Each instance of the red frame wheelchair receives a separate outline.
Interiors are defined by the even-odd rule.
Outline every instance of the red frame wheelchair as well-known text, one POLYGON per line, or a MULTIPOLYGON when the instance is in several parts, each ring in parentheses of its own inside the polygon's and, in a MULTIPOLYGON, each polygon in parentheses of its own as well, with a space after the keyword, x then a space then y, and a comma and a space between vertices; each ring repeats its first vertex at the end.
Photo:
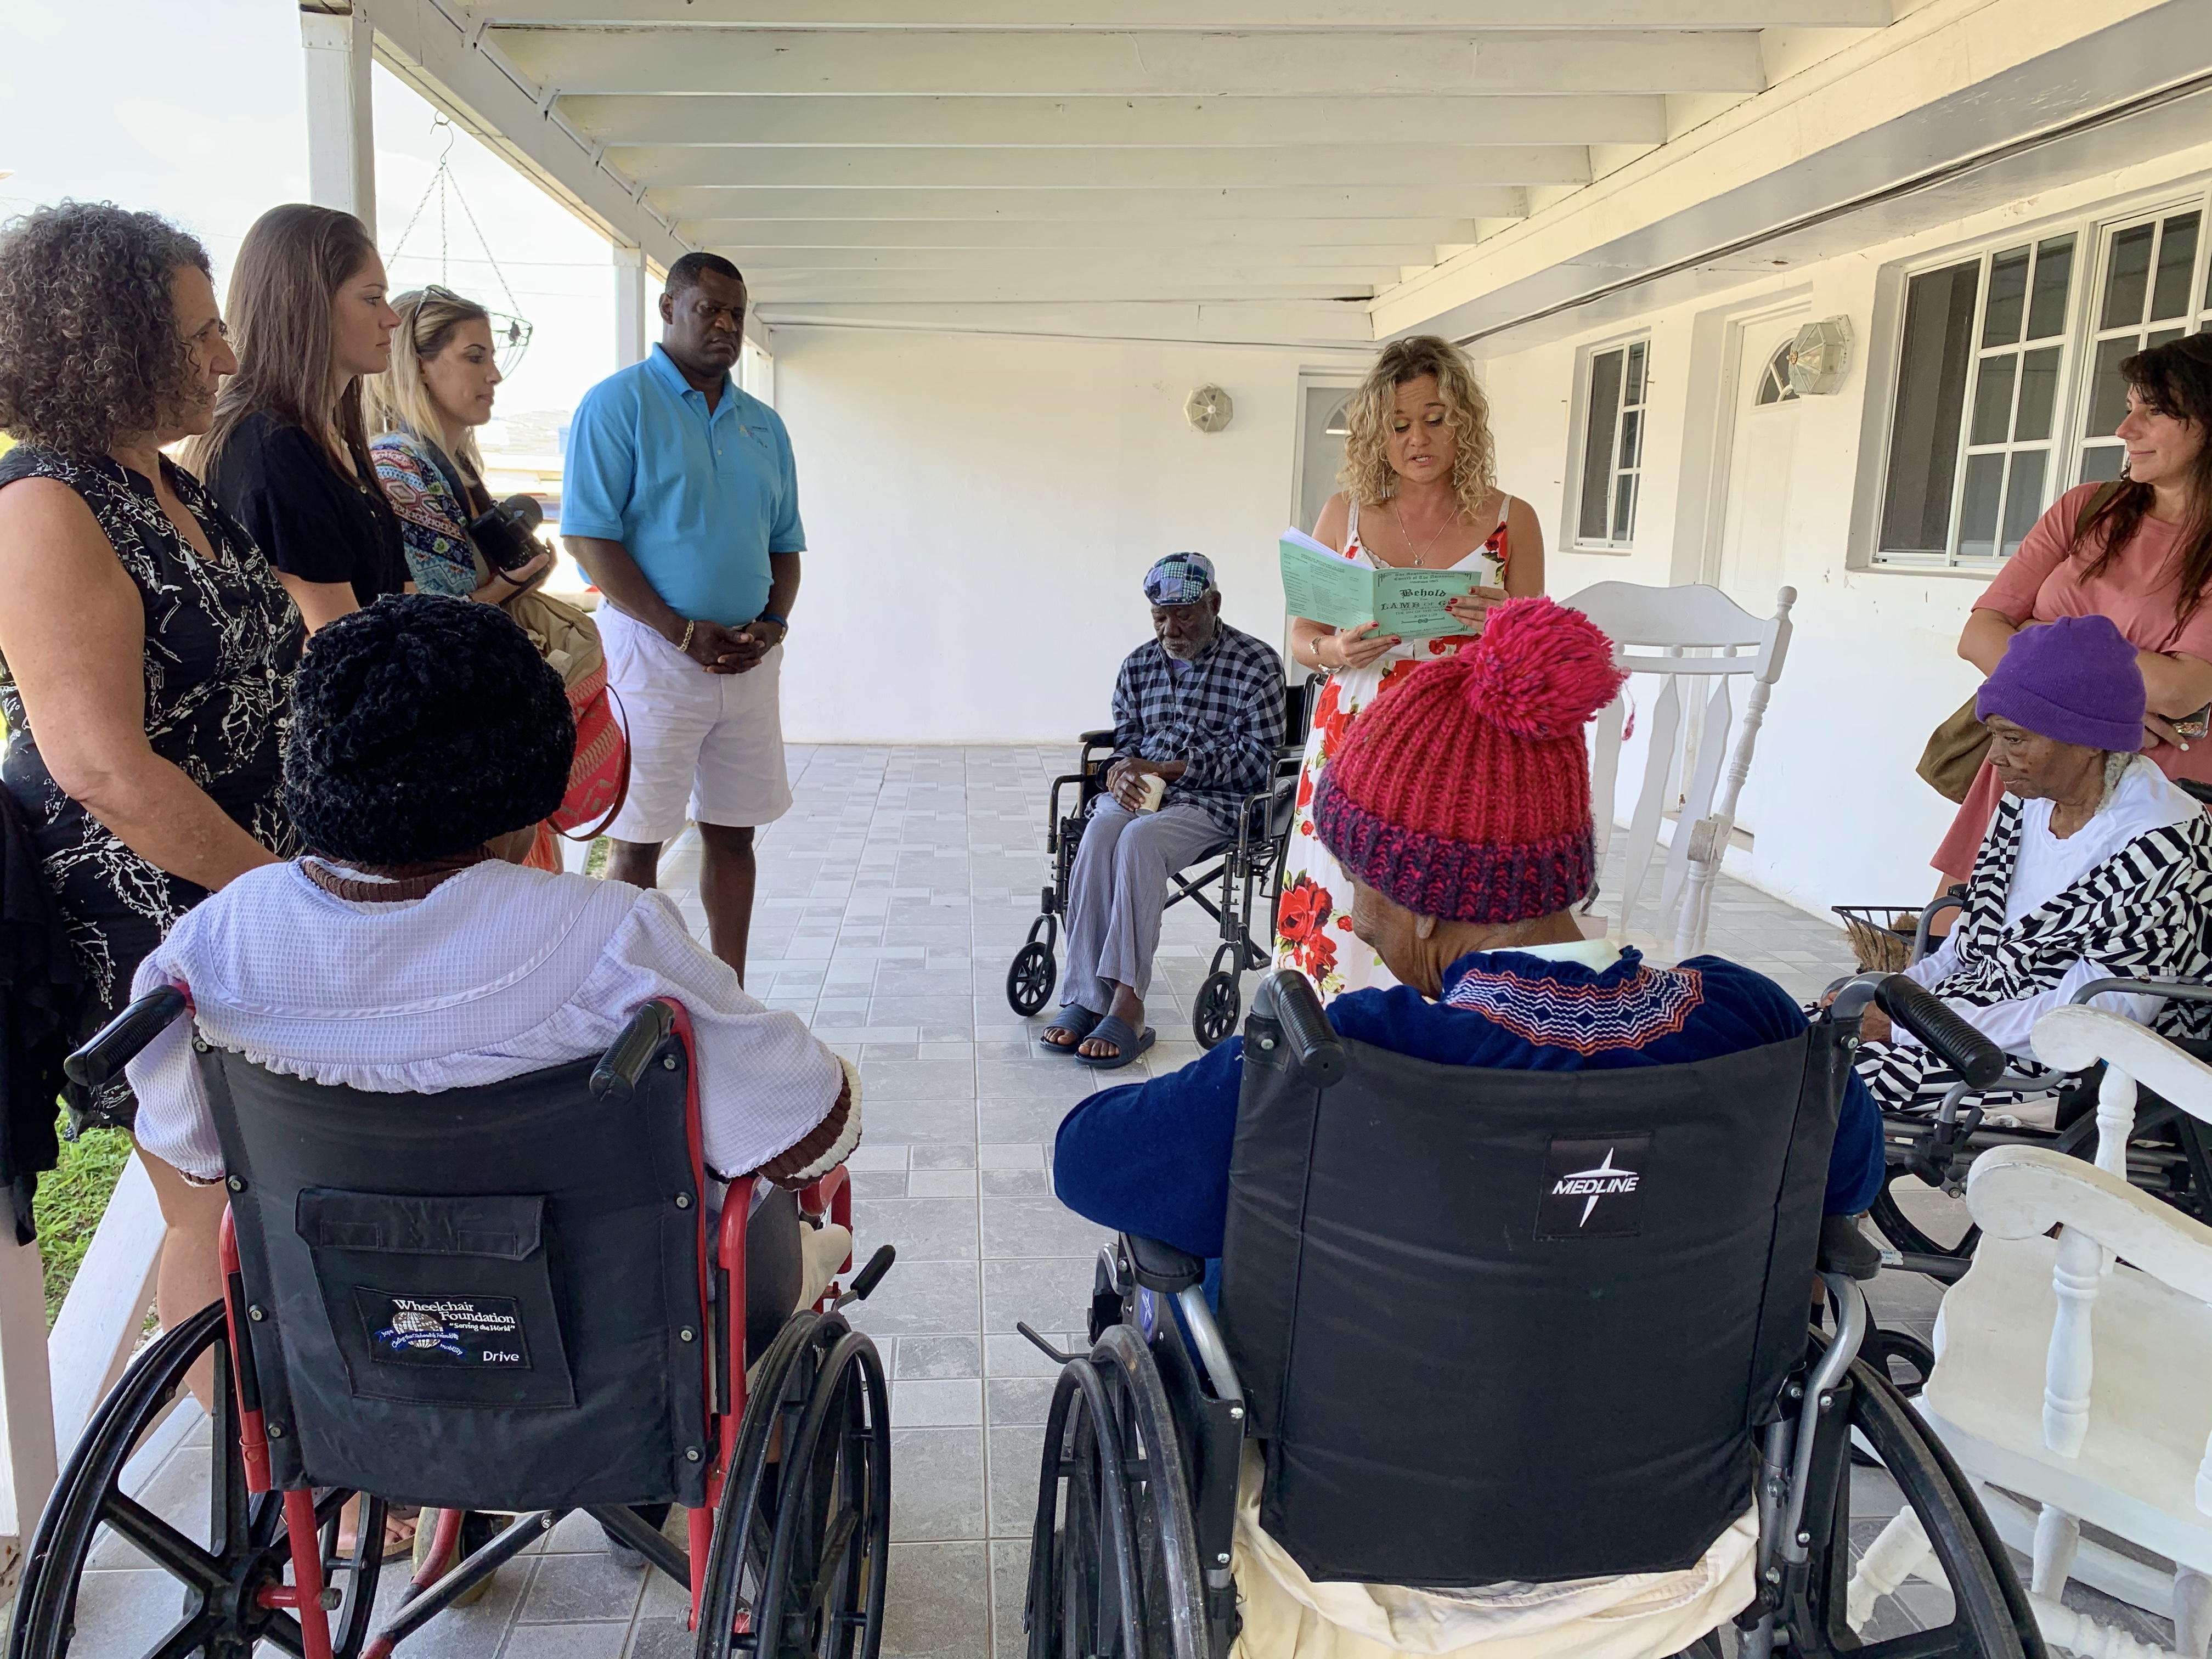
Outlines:
MULTIPOLYGON (((579 1509, 690 1591, 696 1655, 873 1656, 881 1643, 890 1523, 889 1390, 876 1349, 837 1310, 872 1290, 894 1258, 889 1246, 807 1310, 747 1306, 751 1182, 738 1179, 712 1236, 689 1018, 677 1003, 644 1004, 605 1054, 493 1085, 427 1095, 379 1095, 284 1077, 193 1037, 194 1055, 222 1139, 231 1198, 222 1238, 226 1295, 147 1347, 99 1408, 40 1517, 17 1595, 8 1659, 59 1659, 73 1640, 79 1586, 97 1537, 111 1531, 181 1583, 182 1616, 148 1641, 149 1656, 252 1653, 258 1644, 307 1659, 380 1659, 579 1509), (123 1490, 124 1468, 198 1371, 213 1385, 208 1528, 201 1542, 123 1490), (387 1500, 420 1503, 432 1545, 398 1608, 378 1626, 377 1590, 387 1500), (672 1544, 635 1506, 675 1503, 687 1510, 688 1548, 672 1544), (489 1511, 514 1518, 454 1562, 465 1516, 489 1511), (356 1545, 337 1554, 341 1510, 359 1493, 356 1545)), ((173 988, 138 1000, 70 1060, 72 1077, 104 1082, 191 1005, 173 988)), ((850 1182, 841 1168, 801 1194, 799 1225, 851 1223, 850 1182)))

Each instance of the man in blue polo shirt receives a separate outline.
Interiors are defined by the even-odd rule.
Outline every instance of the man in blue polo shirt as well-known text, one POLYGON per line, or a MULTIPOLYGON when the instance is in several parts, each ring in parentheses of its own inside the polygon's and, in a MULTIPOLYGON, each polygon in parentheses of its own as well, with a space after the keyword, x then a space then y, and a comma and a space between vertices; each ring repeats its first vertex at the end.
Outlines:
POLYGON ((563 489, 562 538, 608 602, 599 613, 610 682, 621 702, 633 747, 628 798, 611 825, 608 876, 643 887, 655 886, 660 848, 692 818, 704 848, 700 888, 714 951, 743 976, 756 877, 754 829, 780 817, 791 804, 780 724, 779 672, 805 545, 790 439, 775 412, 735 386, 729 371, 739 355, 747 292, 738 270, 720 256, 694 252, 672 265, 659 303, 664 339, 642 362, 616 373, 588 392, 573 418, 563 489))

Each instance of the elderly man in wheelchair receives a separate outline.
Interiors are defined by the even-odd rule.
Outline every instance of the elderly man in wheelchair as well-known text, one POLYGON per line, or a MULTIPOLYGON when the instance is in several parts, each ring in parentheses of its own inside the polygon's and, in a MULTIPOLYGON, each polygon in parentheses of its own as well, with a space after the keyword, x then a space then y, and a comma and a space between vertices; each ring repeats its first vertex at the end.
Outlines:
POLYGON ((1060 1012, 1042 1039, 1095 1069, 1117 1069, 1133 1061, 1157 1039, 1145 1023, 1145 1006, 1170 881, 1178 871, 1237 839, 1248 797, 1268 785, 1285 726, 1284 678, 1280 659, 1268 645, 1223 623, 1212 565, 1200 554, 1183 551, 1156 562, 1144 579, 1156 635, 1123 660, 1113 692, 1113 752, 1105 787, 1082 831, 1066 890, 1067 970, 1060 1012))
POLYGON ((295 680, 286 801, 314 854, 248 873, 187 915, 140 971, 133 1005, 70 1062, 88 1078, 128 1070, 144 1150, 230 1194, 222 1248, 227 1297, 155 1341, 100 1407, 40 1522, 17 1598, 11 1656, 45 1659, 67 1652, 94 1539, 112 1530, 184 1583, 184 1614, 148 1651, 384 1655, 576 1509, 690 1592, 698 1654, 872 1651, 880 1625, 888 1546, 888 1394, 874 1348, 834 1310, 881 1279, 886 1249, 843 1291, 832 1281, 850 1262, 850 1200, 842 1164, 860 1133, 856 1080, 793 1015, 755 1002, 658 893, 520 866, 536 826, 564 793, 574 738, 562 679, 498 608, 415 596, 389 599, 320 631, 295 680), (124 1489, 127 1460, 188 1384, 214 1417, 208 1541, 187 1537, 124 1489), (400 1609, 374 1630, 389 1498, 422 1505, 416 1571, 400 1609), (684 1547, 660 1530, 672 1502, 687 1509, 684 1547))
POLYGON ((1580 727, 1616 687, 1608 643, 1580 615, 1530 599, 1494 611, 1484 638, 1378 699, 1323 781, 1316 826, 1358 882, 1355 927, 1406 983, 1321 1008, 1307 980, 1285 973, 1266 981, 1243 1036, 1174 1079, 1091 1098, 1062 1125, 1054 1182, 1066 1202, 1123 1233, 1100 1263, 1089 1352, 1064 1361, 1047 1426, 1027 1597, 1030 1656, 1172 1655, 1176 1659, 1379 1659, 1401 1653, 1530 1659, 1716 1655, 1731 1623, 1743 1653, 1830 1653, 1860 1646, 1844 1616, 1853 1518, 1875 1495, 1850 1475, 1855 1439, 1929 1525, 1954 1601, 1948 1633, 1917 1632, 1894 1653, 2039 1654, 2023 1595, 1971 1494, 1860 1351, 1873 1261, 1845 1218, 1881 1175, 1875 1114, 1849 1066, 1859 1018, 1871 1000, 1966 1065, 1987 1045, 1906 980, 1858 982, 1810 1026, 1778 986, 1711 957, 1666 971, 1577 937, 1567 911, 1589 885, 1590 810, 1580 727), (1833 1330, 1808 1332, 1808 1287, 1825 1293, 1833 1330), (1218 1257, 1217 1316, 1204 1257, 1218 1257))

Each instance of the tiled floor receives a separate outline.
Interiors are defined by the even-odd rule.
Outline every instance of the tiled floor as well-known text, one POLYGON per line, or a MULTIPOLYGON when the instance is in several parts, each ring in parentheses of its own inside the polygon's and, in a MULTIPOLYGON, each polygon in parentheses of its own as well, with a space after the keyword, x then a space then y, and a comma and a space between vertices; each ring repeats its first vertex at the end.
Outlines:
MULTIPOLYGON (((792 751, 798 805, 763 835, 750 982, 757 994, 795 1011, 861 1066, 866 1086, 866 1139, 853 1162, 861 1250, 895 1242, 899 1265, 854 1322, 877 1337, 894 1378, 894 1543, 887 1654, 995 1659, 1021 1652, 1020 1608, 1051 1364, 1014 1333, 1018 1320, 1060 1333, 1080 1319, 1102 1232, 1060 1206, 1049 1193, 1048 1159, 1055 1125, 1098 1077, 1040 1048, 1004 1000, 1004 972, 1036 913, 1048 780, 1069 757, 1056 749, 822 749, 792 751)), ((673 1588, 621 1570, 603 1553, 595 1526, 571 1518, 543 1547, 501 1573, 487 1601, 437 1623, 401 1650, 410 1655, 597 1659, 689 1652, 673 1588)), ((1730 880, 1716 895, 1709 945, 1808 995, 1850 964, 1839 932, 1730 880)), ((1208 969, 1212 924, 1188 905, 1170 914, 1150 1014, 1163 1039, 1146 1061, 1111 1079, 1123 1083, 1194 1059, 1187 1002, 1208 969)), ((177 1605, 167 1582, 112 1542, 84 1592, 82 1654, 137 1653, 159 1609, 177 1605)), ((204 1450, 187 1443, 155 1475, 148 1499, 183 1522, 203 1512, 204 1450)), ((1935 1298, 1917 1280, 1883 1286, 1884 1317, 1926 1328, 1935 1298)), ((665 876, 703 936, 695 894, 696 842, 672 848, 665 876)))

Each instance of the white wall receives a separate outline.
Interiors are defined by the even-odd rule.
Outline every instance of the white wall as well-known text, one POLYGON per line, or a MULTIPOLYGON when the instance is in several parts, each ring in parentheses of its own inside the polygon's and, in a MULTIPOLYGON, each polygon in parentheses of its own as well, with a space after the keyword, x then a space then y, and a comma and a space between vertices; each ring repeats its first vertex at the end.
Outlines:
MULTIPOLYGON (((1731 856, 1730 869, 1807 908, 1924 900, 1936 881, 1927 861, 1955 811, 1912 772, 1929 730, 1974 690, 1979 676, 1954 655, 1957 636, 1989 576, 1869 568, 1851 527, 1871 520, 1895 349, 1897 262, 1998 235, 2027 238, 2040 223, 2100 210, 2103 204, 2200 180, 2212 161, 2210 147, 1981 212, 1913 237, 1788 270, 1725 296, 1663 308, 1518 352, 1496 352, 1479 365, 1497 413, 1502 483, 1535 507, 1551 545, 1547 586, 1559 597, 1606 579, 1659 584, 1699 580, 1707 526, 1723 509, 1713 453, 1725 461, 1719 356, 1731 319, 1800 301, 1806 319, 1847 316, 1854 331, 1851 363, 1838 393, 1798 403, 1788 512, 1773 576, 1797 590, 1795 638, 1743 796, 1744 816, 1756 831, 1750 857, 1731 856), (1577 349, 1648 328, 1652 343, 1652 398, 1636 549, 1629 554, 1560 551, 1577 349)), ((1620 817, 1625 819, 1640 777, 1622 779, 1620 817)))
POLYGON ((1231 623, 1279 646, 1282 625, 1275 544, 1291 509, 1297 374, 1302 366, 1340 368, 1360 357, 1311 351, 778 327, 774 334, 776 404, 793 437, 808 540, 801 610, 784 672, 784 726, 792 742, 1069 742, 1079 731, 1107 724, 1116 665, 1151 630, 1142 573, 1163 554, 1191 548, 1215 561, 1231 623), (1233 424, 1217 435, 1198 434, 1182 412, 1190 390, 1210 380, 1235 399, 1233 424))

